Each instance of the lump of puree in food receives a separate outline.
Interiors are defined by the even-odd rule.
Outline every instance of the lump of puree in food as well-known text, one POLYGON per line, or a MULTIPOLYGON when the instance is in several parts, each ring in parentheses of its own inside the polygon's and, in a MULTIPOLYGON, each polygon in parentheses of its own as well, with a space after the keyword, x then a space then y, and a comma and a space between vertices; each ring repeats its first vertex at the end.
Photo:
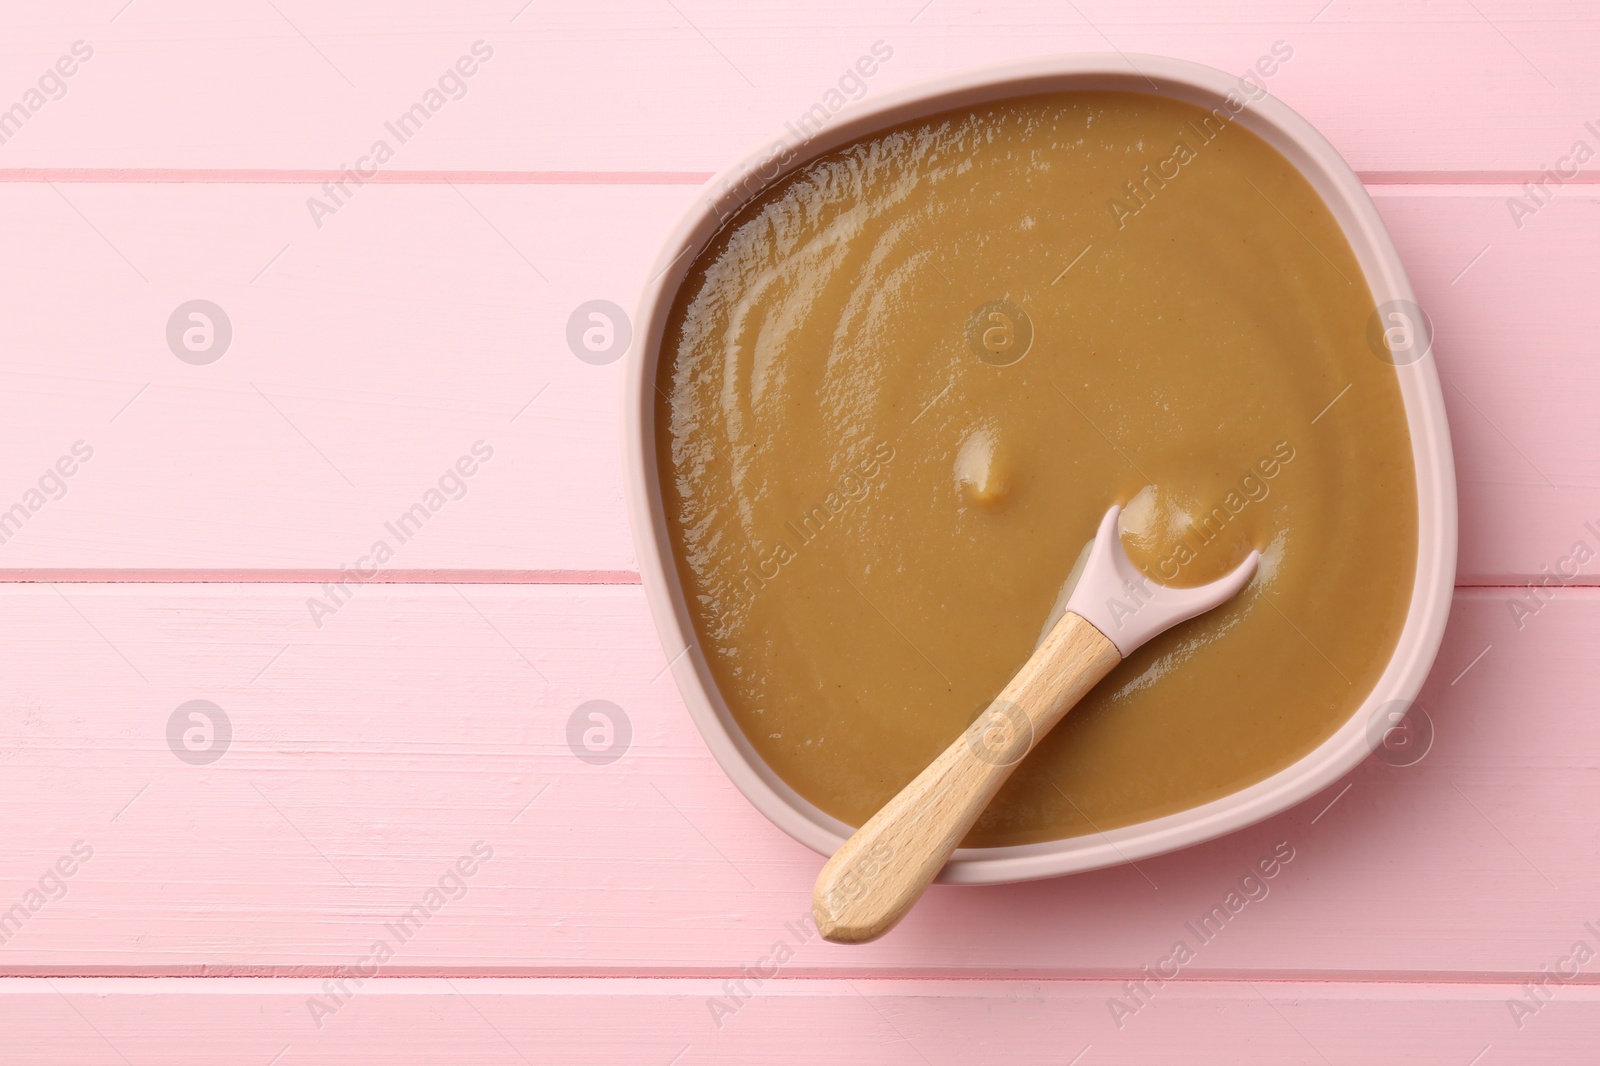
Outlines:
POLYGON ((1373 355, 1364 336, 1375 305, 1351 250, 1325 205, 1286 159, 1225 114, 1142 94, 1079 92, 1017 98, 902 125, 826 154, 786 177, 730 218, 690 270, 670 316, 658 373, 657 457, 664 508, 686 601, 720 692, 753 747, 797 792, 834 817, 858 826, 952 742, 1023 664, 1062 606, 1076 563, 1108 504, 1122 502, 1128 554, 1157 581, 1186 586, 1215 579, 1255 547, 1264 553, 1257 579, 1230 603, 1152 640, 1101 683, 1028 757, 972 830, 968 846, 1025 844, 1127 825, 1220 798, 1288 766, 1345 722, 1375 683, 1393 650, 1410 600, 1416 553, 1415 483, 1395 368, 1373 355))

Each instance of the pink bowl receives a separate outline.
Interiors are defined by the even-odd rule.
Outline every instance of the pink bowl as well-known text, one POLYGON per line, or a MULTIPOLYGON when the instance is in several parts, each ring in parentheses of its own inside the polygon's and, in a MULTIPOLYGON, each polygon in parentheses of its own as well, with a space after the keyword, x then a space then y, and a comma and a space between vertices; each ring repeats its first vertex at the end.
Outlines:
MULTIPOLYGON (((687 613, 663 513, 656 465, 654 380, 667 316, 682 281, 723 220, 776 179, 822 154, 878 130, 946 110, 1030 93, 1089 89, 1157 93, 1204 107, 1224 107, 1292 162, 1317 191, 1343 228, 1379 308, 1392 300, 1415 309, 1413 293, 1389 234, 1357 177, 1329 143, 1296 112, 1233 75, 1186 61, 1147 55, 1079 54, 1013 63, 927 82, 849 108, 806 143, 759 150, 713 178, 705 198, 683 217, 663 247, 636 316, 639 341, 629 356, 623 424, 628 503, 645 591, 678 687, 708 747, 739 790, 776 825, 820 854, 831 855, 853 831, 795 793, 767 766, 741 733, 713 682, 687 613)), ((1408 615, 1392 658, 1372 691, 1339 730, 1293 765, 1236 793, 1181 812, 1103 833, 1022 846, 957 850, 938 880, 945 883, 998 883, 1052 876, 1109 866, 1189 846, 1269 818, 1319 792, 1355 767, 1382 741, 1391 701, 1412 701, 1426 678, 1440 645, 1453 590, 1457 545, 1457 502, 1447 422, 1431 346, 1422 344, 1394 360, 1411 435, 1418 499, 1418 563, 1408 615)))

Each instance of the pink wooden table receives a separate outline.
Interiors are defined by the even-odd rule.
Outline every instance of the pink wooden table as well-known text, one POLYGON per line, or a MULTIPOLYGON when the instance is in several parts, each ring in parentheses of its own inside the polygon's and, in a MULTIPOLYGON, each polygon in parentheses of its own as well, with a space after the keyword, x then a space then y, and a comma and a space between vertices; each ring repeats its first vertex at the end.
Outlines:
POLYGON ((6 6, 0 17, 0 540, 5 734, 0 774, 0 1061, 91 1063, 546 1062, 1181 1063, 1580 1063, 1600 1058, 1600 654, 1600 362, 1596 362, 1600 20, 1578 0, 932 3, 823 0, 764 9, 725 0, 350 2, 284 0, 87 0, 6 6), (1281 40, 1293 50, 1268 88, 1319 126, 1367 181, 1433 317, 1461 484, 1461 561, 1454 619, 1423 701, 1437 737, 1420 764, 1370 762, 1304 807, 1210 845, 1098 874, 994 889, 936 889, 894 936, 867 948, 837 949, 798 929, 819 859, 767 824, 729 785, 693 731, 646 613, 621 500, 616 364, 591 365, 568 349, 567 320, 587 300, 633 305, 661 236, 710 173, 810 109, 876 41, 892 50, 865 92, 1014 57, 1110 48, 1168 54, 1242 72, 1281 40), (1171 980, 1135 987, 1260 858, 1284 841, 1294 860, 1171 980), (584 761, 568 742, 571 716, 593 699, 614 703, 620 758, 584 761), (393 550, 373 582, 326 589, 381 541, 393 550))

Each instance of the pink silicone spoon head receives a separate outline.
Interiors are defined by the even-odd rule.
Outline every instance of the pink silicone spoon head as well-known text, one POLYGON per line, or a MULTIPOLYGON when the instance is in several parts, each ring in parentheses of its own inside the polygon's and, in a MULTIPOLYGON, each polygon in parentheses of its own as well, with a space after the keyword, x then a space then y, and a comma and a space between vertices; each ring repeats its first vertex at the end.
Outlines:
POLYGON ((1216 607, 1238 593, 1254 575, 1260 556, 1255 550, 1229 574, 1209 584, 1192 588, 1175 588, 1155 582, 1136 569, 1122 547, 1118 525, 1121 507, 1113 504, 1102 518, 1088 559, 1066 607, 1091 623, 1115 644, 1124 658, 1155 636, 1177 624, 1216 607))

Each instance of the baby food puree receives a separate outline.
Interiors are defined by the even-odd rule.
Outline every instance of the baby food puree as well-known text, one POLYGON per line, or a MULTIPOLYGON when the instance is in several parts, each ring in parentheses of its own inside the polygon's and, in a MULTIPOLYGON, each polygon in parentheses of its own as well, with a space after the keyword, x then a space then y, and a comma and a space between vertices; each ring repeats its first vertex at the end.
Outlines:
POLYGON ((663 501, 685 599, 718 690, 753 747, 796 792, 838 819, 859 826, 947 746, 1001 690, 1060 612, 1080 558, 1108 504, 1121 502, 1127 552, 1154 581, 1193 586, 1219 577, 1255 547, 1264 553, 1256 580, 1228 604, 1157 637, 1122 664, 1029 755, 968 836, 968 846, 1023 844, 1120 827, 1221 797, 1291 764, 1346 721, 1385 668, 1406 615, 1417 557, 1416 489, 1396 370, 1367 347, 1375 303, 1338 224, 1297 169, 1229 113, 1135 92, 1069 92, 1017 98, 922 119, 860 140, 809 162, 732 215, 693 266, 673 305, 658 373, 657 450, 663 501))

